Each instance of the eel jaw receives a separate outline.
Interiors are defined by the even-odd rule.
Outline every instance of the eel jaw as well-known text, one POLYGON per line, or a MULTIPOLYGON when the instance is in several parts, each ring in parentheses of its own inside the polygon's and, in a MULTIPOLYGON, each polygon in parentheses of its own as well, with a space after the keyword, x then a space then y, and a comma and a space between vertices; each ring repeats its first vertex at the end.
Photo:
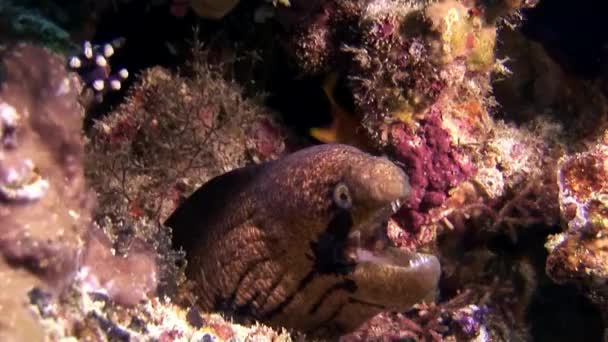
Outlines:
MULTIPOLYGON (((402 294, 400 299, 377 297, 376 291, 372 290, 368 292, 365 285, 361 286, 359 296, 388 309, 404 310, 414 304, 423 300, 428 301, 434 301, 441 271, 440 263, 434 255, 406 251, 398 248, 389 246, 390 241, 386 231, 388 221, 392 215, 400 209, 401 205, 400 201, 395 201, 375 214, 363 223, 353 227, 348 237, 345 257, 356 266, 353 277, 363 279, 381 281, 384 287, 394 287, 393 291, 388 291, 384 293, 402 294)), ((358 284, 366 283, 357 281, 358 284)))
POLYGON ((352 227, 348 236, 346 252, 346 259, 357 263, 357 250, 361 249, 380 252, 390 243, 386 232, 389 218, 401 208, 402 202, 398 199, 386 206, 377 210, 365 220, 352 227))

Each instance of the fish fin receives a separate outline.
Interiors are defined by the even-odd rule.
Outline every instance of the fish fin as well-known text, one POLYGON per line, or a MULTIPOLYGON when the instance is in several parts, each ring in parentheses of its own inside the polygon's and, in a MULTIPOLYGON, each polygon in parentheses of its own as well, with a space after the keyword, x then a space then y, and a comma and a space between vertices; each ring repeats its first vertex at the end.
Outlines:
POLYGON ((351 119, 345 110, 339 105, 335 99, 334 94, 337 85, 338 75, 336 72, 331 72, 324 80, 322 86, 323 90, 330 105, 331 122, 330 126, 322 128, 323 127, 314 127, 309 130, 309 134, 314 138, 324 143, 328 143, 341 142, 340 135, 341 134, 340 130, 345 120, 351 119))
POLYGON ((314 138, 324 143, 333 143, 338 141, 337 132, 335 128, 331 127, 332 128, 311 128, 309 132, 310 135, 314 138))
POLYGON ((335 107, 339 106, 336 101, 334 95, 337 85, 338 76, 337 72, 333 72, 328 75, 328 77, 327 75, 323 81, 322 87, 325 94, 333 109, 334 106, 335 107))

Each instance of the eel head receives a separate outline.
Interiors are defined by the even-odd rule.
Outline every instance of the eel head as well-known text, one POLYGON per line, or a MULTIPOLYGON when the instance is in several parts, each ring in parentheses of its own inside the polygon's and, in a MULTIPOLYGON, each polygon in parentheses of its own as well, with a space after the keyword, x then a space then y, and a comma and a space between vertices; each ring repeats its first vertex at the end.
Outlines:
POLYGON ((285 327, 319 336, 335 336, 352 331, 379 312, 406 310, 419 301, 434 299, 440 274, 440 266, 437 258, 431 255, 404 251, 390 246, 386 231, 387 221, 410 194, 409 180, 403 170, 385 158, 373 156, 351 146, 336 144, 325 144, 304 149, 272 162, 236 170, 213 179, 192 195, 167 221, 167 225, 174 228, 174 243, 186 250, 188 261, 187 275, 196 282, 201 306, 205 309, 230 313, 239 318, 251 318, 279 327, 285 327))
POLYGON ((290 270, 301 270, 300 281, 284 292, 294 294, 281 310, 285 315, 276 321, 287 326, 295 326, 307 331, 325 328, 335 332, 345 332, 353 330, 380 311, 402 311, 423 300, 434 300, 440 273, 440 263, 434 255, 405 251, 391 246, 386 233, 388 221, 410 194, 409 179, 403 170, 387 159, 370 155, 350 146, 328 143, 294 153, 268 169, 272 185, 265 183, 268 203, 273 203, 273 215, 279 223, 270 226, 281 226, 282 238, 292 242, 283 268, 290 270), (300 318, 310 316, 308 323, 300 318))

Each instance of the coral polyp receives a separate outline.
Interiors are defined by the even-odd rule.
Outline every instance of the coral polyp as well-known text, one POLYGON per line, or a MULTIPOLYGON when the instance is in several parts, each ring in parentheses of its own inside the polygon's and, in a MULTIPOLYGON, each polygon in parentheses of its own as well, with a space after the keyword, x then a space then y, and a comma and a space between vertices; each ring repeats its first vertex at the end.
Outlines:
POLYGON ((100 103, 103 99, 103 94, 112 91, 116 91, 120 90, 122 86, 122 82, 128 78, 130 72, 125 68, 113 68, 109 61, 114 54, 116 50, 122 47, 125 42, 125 38, 119 38, 110 42, 99 45, 93 45, 90 41, 85 41, 82 45, 82 51, 78 54, 68 58, 68 67, 80 75, 86 87, 93 91, 96 99, 100 103))

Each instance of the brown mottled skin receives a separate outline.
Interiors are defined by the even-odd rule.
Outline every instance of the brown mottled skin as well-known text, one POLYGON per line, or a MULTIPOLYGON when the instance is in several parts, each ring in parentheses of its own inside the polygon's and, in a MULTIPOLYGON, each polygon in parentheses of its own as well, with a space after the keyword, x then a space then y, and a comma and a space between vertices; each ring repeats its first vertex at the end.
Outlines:
POLYGON ((403 171, 385 158, 375 157, 347 145, 329 144, 304 149, 276 161, 235 170, 211 180, 192 195, 166 222, 174 231, 174 244, 185 249, 188 261, 187 276, 196 282, 200 305, 206 310, 224 311, 237 318, 253 318, 274 326, 282 326, 315 335, 337 335, 351 331, 379 312, 390 310, 405 310, 417 302, 434 297, 440 273, 439 263, 434 256, 405 252, 385 245, 386 221, 393 211, 391 203, 409 195, 409 180, 403 171))

